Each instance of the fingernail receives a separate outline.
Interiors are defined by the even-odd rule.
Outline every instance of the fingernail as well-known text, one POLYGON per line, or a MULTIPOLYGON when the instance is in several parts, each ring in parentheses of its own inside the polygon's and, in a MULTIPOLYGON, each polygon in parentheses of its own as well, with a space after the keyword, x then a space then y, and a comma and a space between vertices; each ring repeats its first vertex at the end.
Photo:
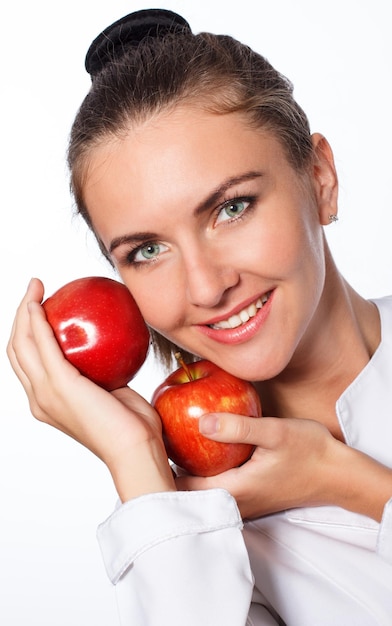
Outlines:
POLYGON ((199 433, 206 435, 213 435, 219 431, 219 418, 215 415, 210 414, 202 416, 199 420, 199 433))

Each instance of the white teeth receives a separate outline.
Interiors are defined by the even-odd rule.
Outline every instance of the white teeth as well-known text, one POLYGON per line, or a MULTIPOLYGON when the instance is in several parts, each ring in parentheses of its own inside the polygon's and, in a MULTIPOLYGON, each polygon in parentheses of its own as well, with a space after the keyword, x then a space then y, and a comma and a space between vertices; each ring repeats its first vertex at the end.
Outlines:
POLYGON ((213 328, 228 329, 233 327, 230 324, 229 320, 223 320, 223 321, 219 323, 219 327, 218 325, 212 325, 213 328))
POLYGON ((240 320, 244 323, 248 321, 250 318, 250 316, 248 312, 245 309, 239 313, 240 320))
POLYGON ((231 328, 235 328, 241 325, 242 323, 241 319, 239 315, 232 315, 234 316, 230 317, 228 321, 231 328))
POLYGON ((237 314, 230 317, 230 318, 211 325, 211 328, 218 329, 224 329, 235 328, 247 322, 250 318, 255 316, 258 309, 262 308, 264 304, 268 301, 269 295, 266 294, 255 302, 250 304, 249 306, 245 308, 237 314))
POLYGON ((257 312, 256 304, 254 303, 253 303, 248 307, 248 311, 249 317, 253 317, 257 312))

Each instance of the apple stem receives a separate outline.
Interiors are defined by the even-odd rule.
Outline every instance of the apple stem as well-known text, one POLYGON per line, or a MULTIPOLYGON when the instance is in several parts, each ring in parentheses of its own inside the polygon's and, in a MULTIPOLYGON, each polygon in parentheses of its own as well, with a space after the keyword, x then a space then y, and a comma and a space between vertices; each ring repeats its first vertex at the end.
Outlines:
POLYGON ((175 357, 178 362, 182 368, 183 368, 187 375, 190 382, 193 381, 193 377, 189 368, 185 362, 184 361, 181 353, 180 352, 176 352, 175 355, 175 357))

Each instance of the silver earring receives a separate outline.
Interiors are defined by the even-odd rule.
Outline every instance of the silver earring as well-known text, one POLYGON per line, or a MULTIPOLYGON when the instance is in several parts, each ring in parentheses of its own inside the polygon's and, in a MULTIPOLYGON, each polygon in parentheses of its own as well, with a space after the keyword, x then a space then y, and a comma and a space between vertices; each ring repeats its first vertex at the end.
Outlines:
POLYGON ((330 214, 328 217, 330 223, 333 223, 338 221, 338 216, 334 214, 330 214))

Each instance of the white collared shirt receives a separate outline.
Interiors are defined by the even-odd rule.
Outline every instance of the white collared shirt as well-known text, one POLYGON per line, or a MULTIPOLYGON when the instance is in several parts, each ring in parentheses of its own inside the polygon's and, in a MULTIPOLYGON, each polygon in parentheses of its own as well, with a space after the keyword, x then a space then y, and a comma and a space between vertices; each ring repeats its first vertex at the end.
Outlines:
MULTIPOLYGON (((120 506, 98 529, 98 538, 109 578, 115 586, 121 626, 263 626, 281 624, 292 626, 392 626, 392 499, 386 504, 381 525, 367 517, 335 507, 318 507, 294 509, 247 522, 243 525, 234 499, 224 490, 154 494, 142 496, 120 506)), ((392 466, 392 296, 375 301, 380 311, 382 338, 380 345, 369 363, 337 401, 336 412, 347 444, 365 452, 385 465, 392 466)))

